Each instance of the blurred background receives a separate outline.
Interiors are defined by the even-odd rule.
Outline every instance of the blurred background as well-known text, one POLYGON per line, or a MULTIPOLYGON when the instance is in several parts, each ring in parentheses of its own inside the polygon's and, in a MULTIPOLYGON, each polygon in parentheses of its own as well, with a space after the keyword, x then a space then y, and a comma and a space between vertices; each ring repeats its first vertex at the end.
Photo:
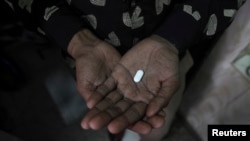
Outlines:
MULTIPOLYGON (((0 1, 0 14, 2 18, 0 25, 0 140, 7 141, 77 141, 104 141, 109 139, 105 129, 98 131, 90 131, 82 130, 79 123, 81 118, 87 110, 75 87, 75 80, 73 76, 71 60, 66 57, 59 48, 48 42, 44 37, 23 28, 22 23, 18 20, 4 1, 0 1)), ((186 91, 182 102, 175 119, 171 127, 170 133, 165 136, 164 141, 177 141, 181 140, 196 141, 207 141, 207 125, 212 124, 250 124, 250 110, 247 109, 250 104, 250 18, 248 14, 250 11, 250 1, 247 1, 238 12, 233 22, 217 41, 202 63, 190 72, 186 91)))

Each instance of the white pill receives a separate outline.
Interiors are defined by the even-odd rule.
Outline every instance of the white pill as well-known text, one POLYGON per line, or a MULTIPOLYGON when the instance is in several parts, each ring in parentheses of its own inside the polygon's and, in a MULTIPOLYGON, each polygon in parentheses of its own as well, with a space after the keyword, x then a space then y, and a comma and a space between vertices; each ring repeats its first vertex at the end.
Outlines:
POLYGON ((144 74, 144 71, 142 70, 137 70, 136 74, 134 76, 134 82, 138 83, 139 82, 140 82, 144 74))

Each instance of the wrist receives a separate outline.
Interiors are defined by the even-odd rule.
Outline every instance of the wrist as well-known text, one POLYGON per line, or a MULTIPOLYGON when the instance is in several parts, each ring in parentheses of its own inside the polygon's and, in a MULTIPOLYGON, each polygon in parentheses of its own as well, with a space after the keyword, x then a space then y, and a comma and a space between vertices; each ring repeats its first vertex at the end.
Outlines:
POLYGON ((158 35, 151 35, 149 38, 158 43, 166 47, 174 53, 178 55, 179 51, 178 50, 175 46, 175 45, 170 42, 166 39, 158 35))
POLYGON ((86 29, 82 29, 73 36, 68 45, 67 50, 70 55, 74 58, 76 58, 81 54, 85 53, 93 49, 96 45, 102 41, 94 35, 90 30, 86 29))

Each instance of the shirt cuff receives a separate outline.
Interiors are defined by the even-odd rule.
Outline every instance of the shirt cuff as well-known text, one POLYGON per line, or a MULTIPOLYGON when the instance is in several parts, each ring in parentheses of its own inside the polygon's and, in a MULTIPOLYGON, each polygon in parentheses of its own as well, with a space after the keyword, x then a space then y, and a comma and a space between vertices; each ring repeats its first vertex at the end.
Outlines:
POLYGON ((82 19, 74 13, 66 6, 61 6, 59 7, 53 6, 46 9, 45 10, 45 14, 42 19, 40 23, 41 28, 43 29, 46 34, 46 36, 54 42, 60 47, 64 50, 67 51, 67 48, 70 41, 74 35, 75 34, 80 30, 83 28, 89 28, 88 24, 82 19))
POLYGON ((199 16, 195 17, 183 11, 183 5, 179 5, 174 8, 172 13, 169 14, 165 20, 161 25, 154 33, 166 39, 170 42, 178 49, 180 57, 184 55, 186 51, 187 48, 192 45, 199 39, 199 35, 201 32, 200 30, 202 25, 198 18, 199 18, 199 16))

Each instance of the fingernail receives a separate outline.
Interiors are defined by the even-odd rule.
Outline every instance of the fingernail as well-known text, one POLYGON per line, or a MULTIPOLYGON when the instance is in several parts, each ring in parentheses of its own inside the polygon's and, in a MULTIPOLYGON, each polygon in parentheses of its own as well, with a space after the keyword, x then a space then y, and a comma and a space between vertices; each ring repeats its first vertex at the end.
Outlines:
POLYGON ((92 101, 90 100, 86 102, 87 107, 90 109, 92 109, 94 107, 95 103, 92 101))
POLYGON ((86 130, 88 129, 88 127, 86 123, 84 122, 82 122, 81 125, 82 128, 86 130))
POLYGON ((150 117, 156 114, 155 113, 155 112, 151 110, 148 110, 146 114, 148 116, 146 117, 150 117))

